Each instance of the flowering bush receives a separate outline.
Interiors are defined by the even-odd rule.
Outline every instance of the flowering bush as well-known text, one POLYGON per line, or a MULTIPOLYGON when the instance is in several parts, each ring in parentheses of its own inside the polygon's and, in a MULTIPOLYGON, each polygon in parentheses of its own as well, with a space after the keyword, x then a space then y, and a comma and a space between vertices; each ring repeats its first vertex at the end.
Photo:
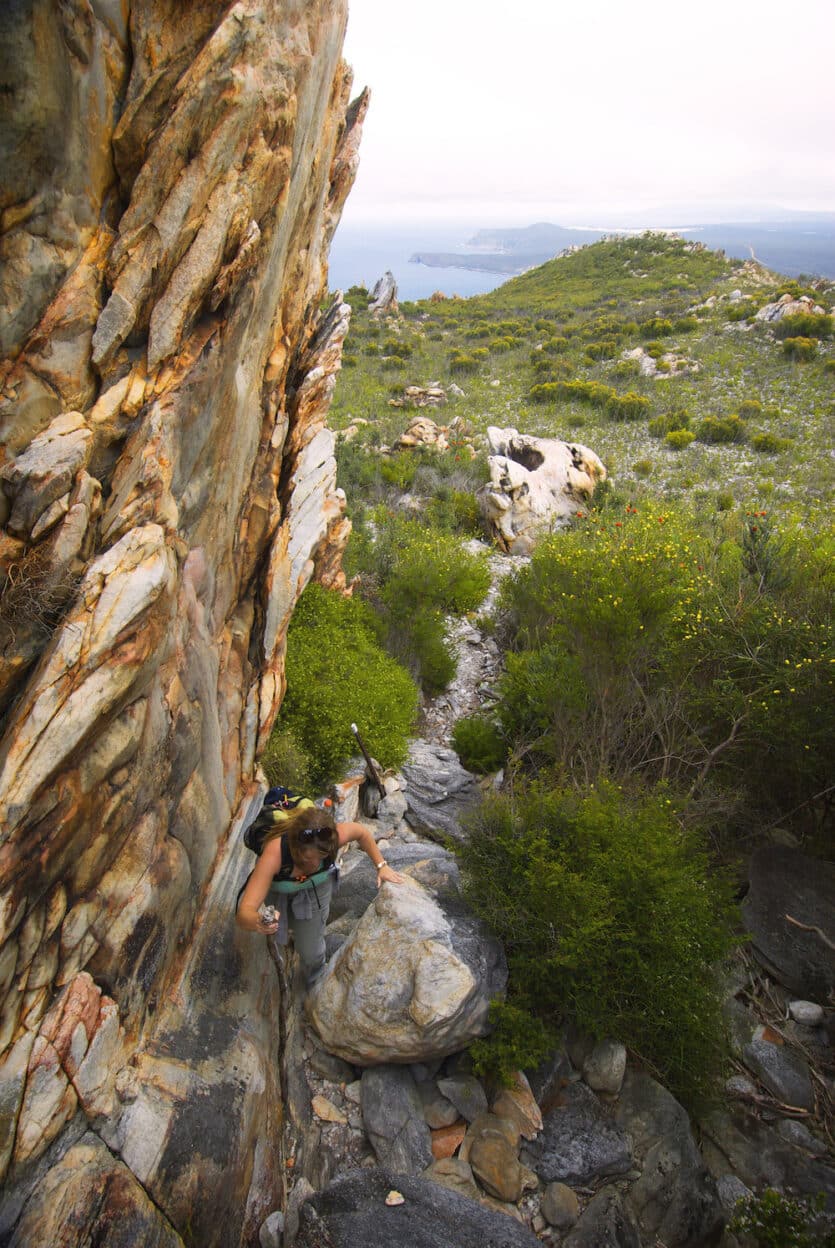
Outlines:
POLYGON ((813 832, 828 811, 829 759, 835 755, 835 725, 830 712, 835 658, 831 629, 832 541, 828 536, 772 532, 765 512, 748 515, 736 540, 710 541, 683 513, 627 508, 585 518, 571 531, 541 541, 529 565, 504 585, 502 603, 513 645, 500 686, 500 718, 507 739, 534 769, 545 764, 581 784, 605 775, 674 781, 699 797, 718 790, 716 806, 728 828, 735 803, 738 817, 780 819, 813 832))

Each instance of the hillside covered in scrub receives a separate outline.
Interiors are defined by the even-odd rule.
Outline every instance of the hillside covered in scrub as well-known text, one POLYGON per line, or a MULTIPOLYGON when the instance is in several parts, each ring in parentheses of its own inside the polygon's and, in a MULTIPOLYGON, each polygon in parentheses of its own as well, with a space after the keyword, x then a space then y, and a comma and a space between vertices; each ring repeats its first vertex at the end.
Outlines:
POLYGON ((499 1074, 539 1060, 568 1016, 596 1035, 614 1034, 691 1106, 714 1094, 725 1051, 716 968, 741 939, 734 893, 754 851, 778 842, 826 859, 832 844, 833 673, 830 431, 835 404, 832 284, 791 280, 678 239, 647 235, 595 243, 471 300, 438 298, 375 317, 361 288, 346 293, 354 311, 331 415, 338 432, 338 477, 354 527, 345 557, 354 597, 338 601, 321 589, 309 590, 288 636, 288 691, 265 763, 311 784, 334 778, 352 750, 351 739, 323 703, 359 721, 384 765, 400 766, 413 736, 438 723, 436 707, 456 705, 456 669, 481 637, 500 655, 500 671, 475 691, 476 707, 452 724, 450 738, 464 767, 493 776, 496 788, 472 815, 460 853, 470 902, 501 936, 508 953, 511 987, 491 1039, 476 1046, 478 1069, 499 1074), (579 441, 600 456, 609 474, 590 500, 495 581, 503 556, 491 551, 476 493, 487 479, 487 427, 510 426, 537 437, 579 441), (423 440, 407 432, 417 405, 435 433, 423 440), (386 696, 392 660, 414 680, 412 696, 399 677, 386 696))

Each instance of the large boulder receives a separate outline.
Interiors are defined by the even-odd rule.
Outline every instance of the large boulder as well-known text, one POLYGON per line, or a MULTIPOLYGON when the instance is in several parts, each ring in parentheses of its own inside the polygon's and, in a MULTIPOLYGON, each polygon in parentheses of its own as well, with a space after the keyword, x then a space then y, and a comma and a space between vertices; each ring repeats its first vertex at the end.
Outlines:
MULTIPOLYGON (((386 861, 397 871, 408 876, 431 891, 438 899, 454 898, 460 893, 460 872, 454 856, 441 846, 434 843, 415 840, 411 842, 392 841, 385 850, 386 861)), ((330 911, 331 922, 350 916, 360 919, 377 895, 376 872, 368 856, 358 851, 346 860, 337 891, 332 900, 330 911)))
POLYGON ((496 1212, 427 1178, 412 1177, 380 1169, 351 1171, 337 1180, 302 1206, 297 1248, 359 1248, 464 1248, 538 1248, 540 1242, 529 1229, 504 1213, 496 1212), (390 1191, 397 1191, 403 1198, 402 1203, 387 1206, 386 1199, 390 1191))
POLYGON ((489 1030, 487 1016, 491 999, 504 991, 507 973, 502 947, 458 899, 446 897, 442 905, 430 892, 409 878, 404 884, 383 884, 376 897, 307 999, 306 1007, 309 1020, 329 1051, 359 1065, 412 1062, 448 1055, 463 1048, 489 1030))
POLYGON ((827 1001, 835 989, 835 958, 832 951, 816 932, 798 927, 799 923, 831 935, 835 930, 835 867, 830 863, 809 857, 792 848, 766 847, 752 855, 749 870, 750 887, 742 906, 743 921, 751 936, 751 951, 769 973, 792 992, 813 1001, 827 1001))
POLYGON ((420 740, 413 740, 410 745, 408 761, 402 766, 407 804, 407 821, 417 831, 443 833, 457 840, 463 839, 459 818, 480 803, 482 793, 476 776, 463 767, 455 751, 448 747, 420 740))
POLYGON ((565 522, 578 511, 586 507, 598 483, 606 478, 606 468, 594 452, 579 444, 521 434, 514 428, 489 427, 488 432, 490 482, 478 492, 479 504, 499 545, 509 554, 529 554, 538 535, 557 524, 565 522))
POLYGON ((615 1119, 631 1136, 635 1153, 641 1164, 642 1174, 629 1190, 627 1201, 647 1242, 661 1241, 669 1248, 706 1248, 720 1242, 724 1226, 724 1216, 715 1184, 696 1146, 686 1112, 670 1093, 644 1072, 628 1072, 616 1106, 615 1119))

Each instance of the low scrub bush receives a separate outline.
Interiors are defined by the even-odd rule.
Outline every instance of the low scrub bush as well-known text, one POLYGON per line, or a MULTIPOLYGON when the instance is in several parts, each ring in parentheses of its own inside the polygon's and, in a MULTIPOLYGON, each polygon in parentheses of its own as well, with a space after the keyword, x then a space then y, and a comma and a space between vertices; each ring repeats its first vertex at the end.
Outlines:
POLYGON ((607 413, 612 420, 619 421, 633 421, 645 417, 651 408, 651 401, 646 397, 633 392, 627 392, 622 394, 614 393, 608 400, 606 404, 607 413))
MULTIPOLYGON (((505 944, 510 974, 508 1006, 542 1023, 555 1039, 560 1024, 568 1018, 597 1038, 615 1034, 681 1098, 691 1104, 709 1090, 723 1052, 720 997, 713 967, 732 948, 730 892, 725 882, 710 874, 706 853, 697 837, 685 833, 664 790, 634 798, 607 782, 583 793, 538 785, 511 798, 488 798, 470 821, 461 856, 467 900, 505 944)), ((518 1017, 501 1037, 506 1044, 491 1056, 499 1075, 519 1065, 507 1045, 507 1032, 519 1039, 518 1017)), ((491 1065, 490 1040, 477 1053, 483 1068, 491 1065)))
POLYGON ((374 544, 367 552, 367 569, 376 587, 375 599, 385 625, 389 649, 412 668, 426 692, 435 694, 444 689, 455 674, 455 661, 445 636, 445 614, 465 614, 481 605, 491 583, 487 555, 469 554, 458 536, 429 528, 425 522, 384 513, 376 515, 377 535, 374 544))
POLYGON ((831 316, 824 314, 817 314, 809 312, 785 316, 775 323, 774 328, 775 337, 779 339, 798 338, 827 339, 833 336, 833 320, 831 316))
POLYGON ((784 355, 796 362, 807 362, 812 360, 817 356, 818 344, 816 339, 808 337, 791 337, 783 340, 782 346, 784 355))
POLYGON ((310 781, 319 788, 336 779, 356 748, 350 729, 351 722, 357 722, 371 750, 384 766, 397 766, 404 760, 417 709, 418 692, 410 676, 380 645, 378 625, 370 608, 356 597, 348 598, 313 584, 303 594, 292 617, 288 633, 286 665, 287 691, 278 722, 280 733, 288 733, 310 761, 310 781))
POLYGON ((746 420, 761 416, 763 410, 761 402, 755 399, 749 399, 740 403, 738 409, 738 414, 742 420, 746 420))
POLYGON ((654 317, 642 322, 639 326, 639 332, 643 338, 665 337, 671 335, 674 331, 673 323, 669 319, 658 317, 654 317))
POLYGON ((482 715, 475 715, 459 719, 455 724, 452 733, 452 744, 462 764, 467 770, 480 774, 488 774, 499 770, 504 764, 506 757, 506 750, 498 728, 494 722, 482 715))
POLYGON ((731 415, 724 417, 717 417, 709 416, 700 421, 696 431, 696 435, 700 441, 709 444, 735 444, 744 443, 747 438, 747 432, 745 424, 738 415, 731 415))
POLYGON ((301 793, 310 793, 314 788, 311 776, 311 761, 304 749, 299 744, 290 729, 278 723, 271 734, 267 746, 259 760, 260 765, 270 786, 282 785, 301 793))
POLYGON ((815 1229, 815 1222, 826 1205, 823 1194, 813 1200, 787 1197, 773 1189, 767 1188, 758 1196, 752 1195, 737 1202, 728 1229, 733 1235, 745 1237, 745 1243, 752 1243, 758 1248, 835 1248, 835 1228, 830 1227, 824 1231, 815 1229))
POLYGON ((414 352, 411 344, 399 338, 389 338, 384 341, 381 347, 381 354, 388 356, 392 356, 404 359, 410 358, 414 352))
POLYGON ((733 323, 740 322, 754 316, 758 309, 756 302, 750 299, 744 299, 736 302, 729 307, 726 314, 728 321, 733 323))
POLYGON ((668 433, 690 429, 690 415, 684 408, 678 408, 661 414, 648 421, 648 431, 653 438, 665 438, 668 433))
POLYGON ((638 477, 648 477, 652 474, 653 468, 653 462, 648 457, 635 462, 632 466, 632 470, 638 477))
POLYGON ((588 343, 585 348, 585 355, 589 361, 594 362, 603 359, 610 359, 614 357, 618 350, 618 342, 614 339, 608 339, 588 343))
POLYGON ((688 429, 680 429, 676 430, 672 430, 666 434, 664 439, 665 445, 674 450, 681 450, 687 447, 695 440, 696 436, 694 432, 688 429))
POLYGON ((774 454, 781 453, 789 449, 792 444, 792 439, 781 437, 769 432, 762 432, 751 437, 750 442, 753 449, 760 453, 774 454))
POLYGON ((472 354, 468 354, 459 350, 454 350, 449 357, 449 369, 451 374, 456 375, 467 375, 476 372, 478 368, 478 361, 472 354))
POLYGON ((823 369, 823 373, 830 375, 835 374, 835 359, 829 359, 824 362, 823 369))

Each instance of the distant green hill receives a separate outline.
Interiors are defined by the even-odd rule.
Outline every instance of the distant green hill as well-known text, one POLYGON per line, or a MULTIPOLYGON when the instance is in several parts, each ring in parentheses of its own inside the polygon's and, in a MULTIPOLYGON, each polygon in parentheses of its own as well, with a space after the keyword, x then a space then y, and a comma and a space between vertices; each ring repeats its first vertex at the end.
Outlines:
POLYGON ((480 305, 507 310, 589 310, 602 307, 622 307, 636 300, 662 297, 666 305, 680 307, 683 302, 691 303, 707 292, 715 281, 731 272, 732 262, 699 244, 659 234, 645 234, 637 237, 622 237, 601 241, 545 263, 539 267, 510 280, 492 293, 479 299, 480 305))

